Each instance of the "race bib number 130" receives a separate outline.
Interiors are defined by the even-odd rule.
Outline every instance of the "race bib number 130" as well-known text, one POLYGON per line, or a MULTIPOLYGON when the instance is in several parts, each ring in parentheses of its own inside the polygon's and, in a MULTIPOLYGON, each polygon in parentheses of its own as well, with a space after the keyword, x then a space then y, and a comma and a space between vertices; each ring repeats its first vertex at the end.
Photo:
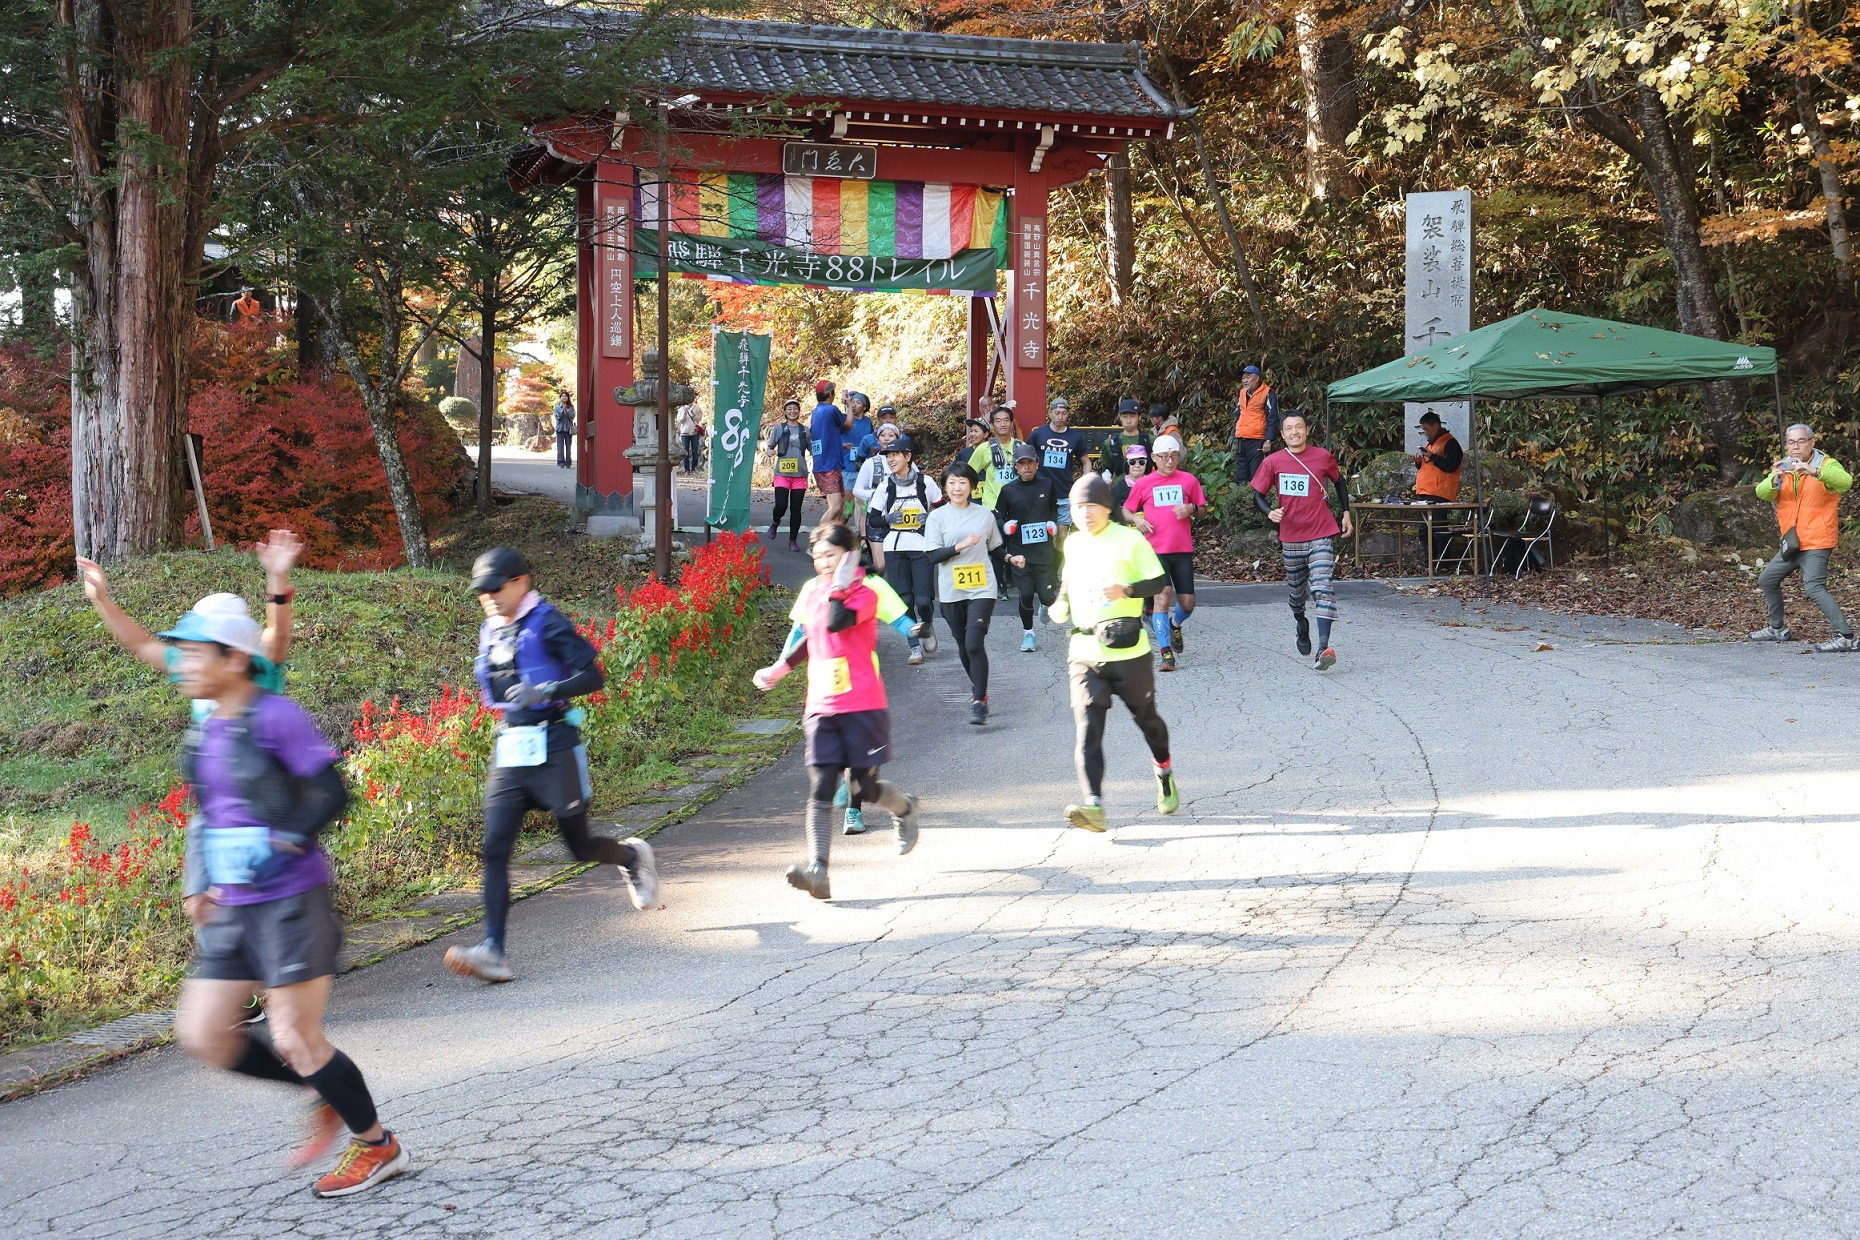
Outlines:
POLYGON ((1277 487, 1279 494, 1283 497, 1309 497, 1311 478, 1304 474, 1282 474, 1278 476, 1277 487))

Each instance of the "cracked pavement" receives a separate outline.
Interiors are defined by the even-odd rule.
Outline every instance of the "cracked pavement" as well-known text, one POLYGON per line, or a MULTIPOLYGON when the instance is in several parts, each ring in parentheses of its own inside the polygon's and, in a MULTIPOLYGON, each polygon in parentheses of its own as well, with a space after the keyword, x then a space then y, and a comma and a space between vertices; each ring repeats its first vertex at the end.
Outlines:
POLYGON ((1853 661, 1711 642, 1662 626, 1466 606, 1345 583, 1337 670, 1320 678, 1293 654, 1281 587, 1205 587, 1181 674, 1159 679, 1185 797, 1179 818, 1156 817, 1142 742, 1121 712, 1109 726, 1111 835, 1091 836, 1058 825, 1075 788, 1059 638, 1022 656, 1011 610, 995 626, 992 725, 971 729, 950 642, 921 669, 885 640, 897 757, 886 774, 925 801, 923 843, 899 859, 886 829, 835 843, 831 906, 788 889, 780 871, 801 848, 799 751, 658 839, 665 909, 637 915, 614 874, 594 872, 512 910, 513 985, 484 989, 443 971, 444 939, 338 981, 330 1036, 360 1064, 413 1158, 410 1174, 358 1198, 322 1203, 281 1162, 297 1135, 291 1093, 200 1068, 165 1048, 0 1109, 0 1213, 7 1236, 1042 1237, 1121 1236, 1816 1236, 1860 1233, 1860 1047, 1849 1034, 1860 930, 1853 661))

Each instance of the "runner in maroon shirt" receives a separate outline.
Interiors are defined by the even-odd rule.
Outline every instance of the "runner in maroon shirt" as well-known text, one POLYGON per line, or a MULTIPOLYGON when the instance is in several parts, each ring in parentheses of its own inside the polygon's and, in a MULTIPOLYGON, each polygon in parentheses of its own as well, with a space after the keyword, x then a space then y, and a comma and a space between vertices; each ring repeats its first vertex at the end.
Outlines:
POLYGON ((1278 526, 1300 656, 1313 651, 1306 611, 1307 599, 1314 601, 1318 618, 1318 652, 1312 665, 1321 672, 1333 666, 1338 658, 1329 638, 1337 614, 1333 581, 1335 553, 1332 539, 1340 532, 1349 537, 1353 528, 1347 489, 1335 458, 1326 449, 1308 444, 1309 430, 1305 415, 1295 410, 1284 413, 1280 433, 1287 447, 1269 455, 1260 464, 1251 481, 1259 508, 1278 526), (1341 525, 1333 515, 1323 487, 1326 481, 1332 485, 1342 512, 1341 525), (1276 494, 1276 504, 1265 497, 1276 494))

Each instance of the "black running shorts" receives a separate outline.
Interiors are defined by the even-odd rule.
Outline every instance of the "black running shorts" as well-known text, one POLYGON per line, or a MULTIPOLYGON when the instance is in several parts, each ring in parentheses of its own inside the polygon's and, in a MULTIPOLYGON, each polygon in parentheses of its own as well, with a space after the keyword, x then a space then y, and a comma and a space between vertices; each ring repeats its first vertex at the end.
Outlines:
POLYGON ((867 710, 837 714, 809 714, 804 719, 805 759, 806 765, 863 768, 881 766, 889 760, 889 719, 887 710, 867 710))
POLYGON ((194 977, 205 980, 255 981, 268 989, 335 975, 344 934, 326 886, 319 886, 294 896, 256 904, 215 906, 211 921, 196 929, 197 950, 194 977))
POLYGON ((1193 595, 1195 591, 1193 552, 1182 553, 1159 553, 1158 558, 1171 587, 1177 594, 1193 595))

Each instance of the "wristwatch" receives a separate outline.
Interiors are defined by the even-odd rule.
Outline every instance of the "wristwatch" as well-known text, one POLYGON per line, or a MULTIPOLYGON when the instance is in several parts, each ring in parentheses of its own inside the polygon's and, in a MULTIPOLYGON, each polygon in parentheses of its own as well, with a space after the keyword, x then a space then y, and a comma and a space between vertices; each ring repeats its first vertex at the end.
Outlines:
POLYGON ((295 588, 291 586, 281 593, 268 595, 269 603, 282 606, 290 604, 294 600, 295 588))

